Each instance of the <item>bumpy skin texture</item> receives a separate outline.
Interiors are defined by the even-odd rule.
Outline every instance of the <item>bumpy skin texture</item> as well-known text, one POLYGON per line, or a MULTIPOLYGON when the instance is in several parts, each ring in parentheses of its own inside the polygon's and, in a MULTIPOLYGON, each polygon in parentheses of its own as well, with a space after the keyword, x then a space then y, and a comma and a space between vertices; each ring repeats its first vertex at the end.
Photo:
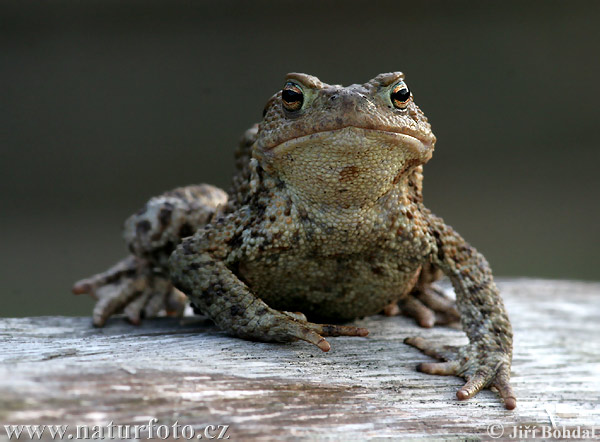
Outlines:
POLYGON ((517 405, 509 383, 512 352, 512 329, 485 258, 422 204, 422 167, 431 157, 436 140, 426 118, 410 96, 405 88, 401 72, 381 74, 363 85, 339 86, 326 84, 311 75, 288 74, 286 87, 267 102, 262 122, 245 133, 236 155, 238 171, 228 194, 207 185, 183 188, 154 199, 126 223, 126 238, 133 255, 107 272, 77 283, 74 292, 95 294, 99 298, 94 319, 99 326, 118 309, 141 310, 152 297, 140 301, 141 293, 159 293, 166 308, 176 292, 171 283, 189 297, 194 305, 226 331, 243 338, 280 342, 301 339, 329 351, 326 336, 365 336, 369 331, 357 327, 316 323, 306 320, 339 322, 382 312, 391 315, 404 311, 424 326, 460 320, 470 344, 459 348, 442 347, 421 338, 408 338, 405 342, 444 362, 421 364, 418 369, 426 373, 463 376, 468 382, 457 392, 458 399, 467 399, 485 387, 496 387, 509 410, 517 405), (431 284, 443 273, 450 278, 457 294, 456 306, 431 284))

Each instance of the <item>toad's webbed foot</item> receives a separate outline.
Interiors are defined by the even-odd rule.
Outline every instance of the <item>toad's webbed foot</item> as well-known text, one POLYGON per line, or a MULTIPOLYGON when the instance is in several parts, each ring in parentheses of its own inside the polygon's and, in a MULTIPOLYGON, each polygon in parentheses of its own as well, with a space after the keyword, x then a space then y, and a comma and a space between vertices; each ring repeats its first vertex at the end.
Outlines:
POLYGON ((75 283, 72 290, 76 294, 91 294, 97 301, 93 311, 93 322, 95 326, 102 327, 110 316, 123 312, 132 323, 138 324, 142 317, 153 317, 165 313, 169 315, 178 316, 182 315, 188 300, 184 294, 174 288, 168 278, 153 271, 149 264, 146 260, 130 255, 106 271, 79 281, 75 283))
POLYGON ((430 328, 436 325, 445 325, 460 321, 460 316, 454 300, 449 297, 441 290, 431 285, 424 285, 416 288, 398 302, 387 306, 384 310, 385 316, 394 316, 400 314, 414 318, 420 327, 430 328))
POLYGON ((419 364, 417 370, 429 374, 461 376, 467 380, 464 386, 459 389, 456 396, 460 400, 469 399, 485 388, 493 387, 498 391, 504 402, 506 409, 513 410, 516 406, 516 397, 510 384, 510 374, 511 356, 500 350, 491 352, 488 348, 473 343, 460 347, 444 346, 438 345, 419 337, 405 338, 405 343, 418 349, 427 355, 439 359, 445 362, 425 363, 419 364))

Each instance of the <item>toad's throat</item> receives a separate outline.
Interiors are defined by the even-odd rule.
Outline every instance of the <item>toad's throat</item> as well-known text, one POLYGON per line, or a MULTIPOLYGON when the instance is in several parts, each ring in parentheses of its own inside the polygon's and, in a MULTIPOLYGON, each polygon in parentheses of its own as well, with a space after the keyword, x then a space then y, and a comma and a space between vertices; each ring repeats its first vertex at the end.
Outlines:
POLYGON ((321 132, 289 140, 262 154, 265 161, 296 195, 307 202, 345 207, 360 206, 370 204, 387 193, 405 177, 415 166, 425 163, 431 156, 431 146, 410 135, 392 132, 351 127, 331 131, 321 132))

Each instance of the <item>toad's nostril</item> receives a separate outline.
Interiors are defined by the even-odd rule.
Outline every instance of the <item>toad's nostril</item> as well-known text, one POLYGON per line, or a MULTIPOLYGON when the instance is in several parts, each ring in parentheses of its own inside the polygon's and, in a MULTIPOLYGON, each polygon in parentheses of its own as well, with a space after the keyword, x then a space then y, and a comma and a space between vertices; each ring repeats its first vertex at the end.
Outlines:
POLYGON ((330 100, 333 101, 334 101, 338 98, 338 94, 334 94, 330 96, 330 100))

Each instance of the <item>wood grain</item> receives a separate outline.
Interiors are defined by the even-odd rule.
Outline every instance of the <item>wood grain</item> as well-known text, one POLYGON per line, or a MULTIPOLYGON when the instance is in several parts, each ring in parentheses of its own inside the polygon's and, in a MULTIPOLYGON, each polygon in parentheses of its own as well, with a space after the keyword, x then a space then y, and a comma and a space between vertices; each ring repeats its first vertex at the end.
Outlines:
POLYGON ((600 440, 600 283, 519 279, 498 282, 516 333, 512 380, 519 401, 516 411, 505 411, 495 393, 487 390, 469 401, 459 402, 454 396, 462 381, 457 378, 426 375, 414 371, 417 364, 431 359, 402 343, 404 337, 417 335, 451 344, 466 342, 463 332, 445 327, 421 329, 408 318, 375 316, 354 322, 370 330, 369 338, 331 338, 332 350, 325 354, 305 343, 273 344, 243 341, 222 333, 204 318, 152 319, 136 327, 119 318, 111 319, 104 329, 93 329, 90 318, 56 317, 0 319, 0 439, 7 440, 4 424, 51 424, 74 425, 147 424, 150 418, 158 419, 158 425, 192 425, 199 431, 207 425, 227 424, 230 440, 295 440, 299 438, 325 438, 337 440, 367 439, 378 437, 410 438, 489 439, 488 426, 504 425, 506 438, 515 430, 548 426, 589 429, 597 425, 596 435, 600 440))

